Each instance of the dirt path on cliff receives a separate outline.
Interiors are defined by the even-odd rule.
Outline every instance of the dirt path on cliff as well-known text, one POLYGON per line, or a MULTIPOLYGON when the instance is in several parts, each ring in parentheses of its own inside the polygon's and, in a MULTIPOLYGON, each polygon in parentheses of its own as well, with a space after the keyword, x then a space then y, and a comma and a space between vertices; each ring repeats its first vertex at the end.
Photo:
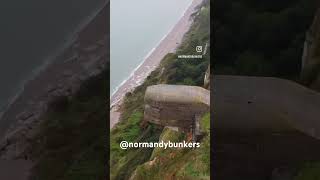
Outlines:
POLYGON ((292 81, 269 77, 256 77, 234 76, 226 76, 219 75, 214 76, 213 87, 213 105, 215 114, 213 123, 216 128, 232 128, 239 131, 246 130, 258 130, 265 129, 269 131, 289 131, 296 129, 316 138, 320 139, 320 93, 309 89, 292 81))

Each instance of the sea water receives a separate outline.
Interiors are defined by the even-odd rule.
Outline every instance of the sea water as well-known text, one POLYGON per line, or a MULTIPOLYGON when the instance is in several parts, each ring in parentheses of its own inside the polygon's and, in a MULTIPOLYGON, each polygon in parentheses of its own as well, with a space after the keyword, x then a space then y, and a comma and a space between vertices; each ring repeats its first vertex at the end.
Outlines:
POLYGON ((110 69, 111 73, 110 80, 110 95, 116 92, 117 88, 121 85, 144 60, 147 56, 159 43, 174 26, 179 20, 192 1, 193 0, 115 0, 110 1, 111 16, 110 23, 111 27, 110 32, 110 69))
POLYGON ((21 91, 26 80, 32 78, 40 67, 44 65, 57 50, 67 43, 68 39, 80 24, 84 21, 104 4, 105 0, 59 0, 55 1, 43 0, 30 0, 26 1, 10 0, 2 0, 0 7, 0 95, 0 118, 2 112, 11 100, 12 101, 19 91, 21 91))

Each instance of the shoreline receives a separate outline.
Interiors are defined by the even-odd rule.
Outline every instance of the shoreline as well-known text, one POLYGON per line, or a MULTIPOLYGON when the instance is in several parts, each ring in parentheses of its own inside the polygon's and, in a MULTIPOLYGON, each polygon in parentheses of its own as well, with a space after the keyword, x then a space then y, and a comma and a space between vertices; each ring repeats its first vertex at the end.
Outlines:
POLYGON ((76 29, 70 39, 69 45, 67 46, 55 55, 50 63, 36 74, 33 78, 26 82, 21 92, 6 110, 0 120, 0 159, 19 159, 28 154, 25 150, 28 149, 29 141, 36 132, 41 122, 43 116, 46 112, 50 103, 62 96, 71 97, 78 91, 82 83, 91 77, 101 73, 107 65, 109 61, 108 55, 109 43, 109 30, 108 13, 109 1, 105 1, 101 6, 97 7, 97 11, 91 13, 78 27, 82 29, 76 29))
POLYGON ((150 73, 156 69, 159 65, 162 59, 169 53, 175 52, 177 47, 181 44, 184 36, 189 30, 193 22, 190 18, 195 11, 197 6, 201 4, 203 0, 193 0, 183 13, 179 20, 159 42, 156 47, 155 47, 147 54, 145 59, 135 69, 126 80, 121 83, 117 89, 110 98, 110 129, 112 129, 119 121, 121 115, 120 108, 122 104, 123 99, 127 93, 133 91, 137 86, 141 85, 150 73))
MULTIPOLYGON (((148 58, 157 48, 161 43, 171 32, 176 25, 177 24, 176 22, 169 30, 157 43, 147 54, 143 59, 143 61, 132 71, 128 77, 124 80, 116 87, 114 92, 112 93, 111 97, 118 91, 121 86, 126 83, 143 64, 148 58)), ((193 2, 194 1, 191 1, 180 16, 178 22, 179 22, 189 8, 193 2)), ((110 103, 110 107, 111 107, 118 102, 113 102, 115 103, 110 103)))
MULTIPOLYGON (((60 55, 64 53, 64 51, 70 47, 76 40, 79 33, 92 21, 109 1, 97 6, 97 8, 92 11, 92 13, 85 18, 83 20, 73 31, 66 35, 66 37, 61 45, 52 51, 52 53, 43 59, 46 59, 41 65, 33 69, 31 73, 23 80, 21 82, 18 86, 18 88, 15 94, 8 98, 7 103, 0 106, 0 122, 1 124, 2 117, 10 107, 19 97, 23 92, 25 88, 25 87, 28 83, 36 78, 39 74, 46 69, 55 62, 53 62, 53 61, 59 58, 60 55)), ((0 135, 0 140, 1 138, 1 133, 0 135)))
MULTIPOLYGON (((110 97, 111 99, 114 95, 119 89, 124 84, 134 75, 135 71, 137 71, 143 64, 146 60, 156 49, 160 44, 171 32, 178 22, 182 19, 186 12, 192 4, 193 2, 193 0, 188 4, 188 5, 183 11, 183 12, 179 17, 179 19, 177 23, 172 26, 169 30, 157 43, 147 54, 143 59, 143 61, 139 64, 136 67, 133 71, 131 71, 130 75, 124 80, 116 87, 114 92, 113 92, 110 97)), ((114 102, 114 103, 110 103, 110 107, 111 107, 118 102, 114 102)), ((112 102, 112 100, 110 101, 112 102)))

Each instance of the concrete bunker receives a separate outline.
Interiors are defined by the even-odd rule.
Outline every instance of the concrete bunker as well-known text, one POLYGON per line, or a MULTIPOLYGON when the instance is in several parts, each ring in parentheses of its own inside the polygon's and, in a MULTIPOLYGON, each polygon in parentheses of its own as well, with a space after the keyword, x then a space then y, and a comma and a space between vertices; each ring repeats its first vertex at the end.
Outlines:
POLYGON ((199 120, 201 116, 205 113, 210 111, 210 91, 198 86, 172 85, 161 84, 159 85, 149 86, 146 91, 144 100, 145 102, 144 120, 149 122, 163 126, 175 127, 183 131, 187 131, 192 130, 193 134, 197 135, 200 133, 199 128, 199 120))

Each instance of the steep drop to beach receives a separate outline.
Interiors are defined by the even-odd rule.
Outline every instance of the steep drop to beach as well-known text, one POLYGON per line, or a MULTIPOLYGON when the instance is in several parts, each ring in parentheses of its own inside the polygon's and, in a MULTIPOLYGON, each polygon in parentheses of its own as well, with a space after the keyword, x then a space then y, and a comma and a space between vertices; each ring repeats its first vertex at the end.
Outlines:
POLYGON ((193 0, 191 4, 184 13, 181 18, 166 37, 162 39, 158 46, 157 46, 143 62, 132 74, 117 90, 111 97, 110 124, 110 128, 111 128, 118 123, 120 115, 119 108, 121 106, 121 102, 125 95, 129 92, 133 90, 143 82, 152 71, 156 69, 156 68, 164 57, 169 53, 174 52, 181 42, 185 34, 191 26, 193 21, 191 16, 195 11, 197 6, 201 4, 202 0, 193 0))

